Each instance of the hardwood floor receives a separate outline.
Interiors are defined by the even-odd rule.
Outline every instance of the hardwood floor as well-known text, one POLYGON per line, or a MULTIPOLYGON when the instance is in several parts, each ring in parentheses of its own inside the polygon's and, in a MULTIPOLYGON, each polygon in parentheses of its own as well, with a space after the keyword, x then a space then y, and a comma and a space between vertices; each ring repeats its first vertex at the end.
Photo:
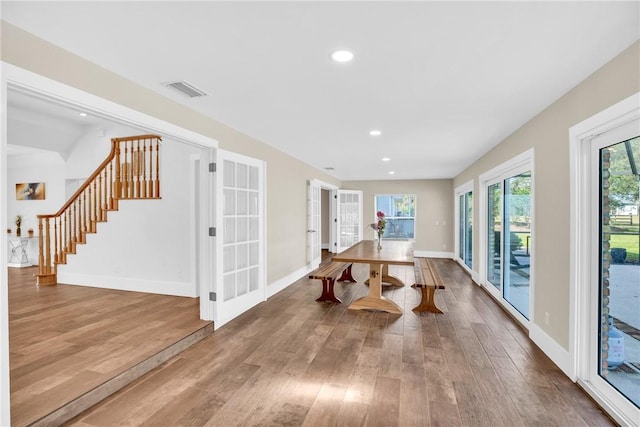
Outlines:
POLYGON ((9 268, 9 338, 10 352, 11 418, 13 426, 29 425, 50 414, 48 425, 66 414, 60 408, 67 403, 76 400, 75 407, 91 400, 88 394, 107 384, 110 391, 103 388, 99 392, 103 397, 128 379, 124 376, 136 375, 133 371, 148 372, 149 362, 145 362, 186 337, 196 335, 211 323, 199 320, 199 304, 198 299, 147 294, 77 286, 59 285, 51 287, 34 286, 37 267, 25 268, 9 268))
MULTIPOLYGON (((533 344, 522 329, 452 261, 438 259, 436 263, 447 289, 437 292, 436 299, 444 314, 424 313, 417 315, 410 310, 418 303, 419 291, 408 286, 384 290, 385 295, 403 307, 404 315, 347 310, 349 302, 368 293, 363 283, 368 274, 365 266, 353 265, 357 284, 336 284, 336 293, 345 303, 337 305, 313 301, 320 293, 320 283, 304 278, 220 329, 210 336, 71 421, 69 425, 84 426, 143 425, 148 426, 190 425, 195 426, 359 426, 610 426, 615 424, 533 344)), ((413 269, 409 267, 391 267, 390 272, 410 284, 413 280, 413 269)))

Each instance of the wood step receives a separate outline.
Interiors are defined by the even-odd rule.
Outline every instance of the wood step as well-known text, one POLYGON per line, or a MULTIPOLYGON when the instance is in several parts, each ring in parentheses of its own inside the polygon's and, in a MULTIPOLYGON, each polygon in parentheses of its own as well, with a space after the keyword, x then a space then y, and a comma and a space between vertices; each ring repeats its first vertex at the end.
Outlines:
POLYGON ((209 323, 201 328, 135 365, 91 390, 55 410, 29 425, 34 426, 60 425, 70 420, 128 385, 173 357, 205 338, 213 334, 213 323, 209 323))

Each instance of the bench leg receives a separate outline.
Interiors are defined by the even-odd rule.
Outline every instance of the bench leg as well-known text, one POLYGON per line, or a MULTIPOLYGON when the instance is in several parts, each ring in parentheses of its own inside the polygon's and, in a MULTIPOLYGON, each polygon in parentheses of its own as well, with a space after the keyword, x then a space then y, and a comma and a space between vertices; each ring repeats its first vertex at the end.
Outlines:
POLYGON ((334 278, 329 278, 327 279, 323 279, 322 282, 323 287, 322 294, 319 298, 316 299, 317 302, 321 302, 325 301, 337 303, 343 302, 335 296, 334 291, 334 278))
POLYGON ((352 283, 356 283, 356 281, 352 276, 352 264, 348 264, 350 265, 344 270, 343 271, 341 275, 337 280, 337 281, 341 282, 346 281, 352 283))
POLYGON ((413 309, 413 311, 418 312, 422 312, 426 311, 434 313, 443 313, 435 304, 435 287, 429 286, 421 286, 420 288, 422 297, 420 304, 413 309))

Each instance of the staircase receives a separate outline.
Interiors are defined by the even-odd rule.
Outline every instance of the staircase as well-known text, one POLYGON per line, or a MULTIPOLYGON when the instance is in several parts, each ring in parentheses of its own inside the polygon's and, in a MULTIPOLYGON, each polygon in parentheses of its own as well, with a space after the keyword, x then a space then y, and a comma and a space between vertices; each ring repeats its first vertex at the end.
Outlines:
POLYGON ((140 135, 121 138, 112 138, 111 152, 99 167, 64 205, 56 214, 38 215, 39 243, 39 251, 37 285, 57 285, 57 264, 67 264, 67 255, 76 253, 76 245, 86 243, 86 234, 96 233, 98 222, 107 222, 107 212, 118 210, 118 201, 124 199, 160 199, 159 161, 161 137, 156 135, 140 135))

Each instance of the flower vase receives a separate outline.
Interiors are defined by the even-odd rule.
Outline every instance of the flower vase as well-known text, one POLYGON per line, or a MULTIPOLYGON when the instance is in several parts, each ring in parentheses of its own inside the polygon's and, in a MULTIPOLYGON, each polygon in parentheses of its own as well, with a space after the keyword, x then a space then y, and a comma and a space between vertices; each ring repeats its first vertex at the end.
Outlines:
POLYGON ((16 230, 16 236, 21 236, 21 228, 19 225, 16 230))
POLYGON ((380 250, 382 249, 382 243, 381 245, 382 239, 382 234, 380 233, 378 233, 378 236, 377 249, 380 250))

